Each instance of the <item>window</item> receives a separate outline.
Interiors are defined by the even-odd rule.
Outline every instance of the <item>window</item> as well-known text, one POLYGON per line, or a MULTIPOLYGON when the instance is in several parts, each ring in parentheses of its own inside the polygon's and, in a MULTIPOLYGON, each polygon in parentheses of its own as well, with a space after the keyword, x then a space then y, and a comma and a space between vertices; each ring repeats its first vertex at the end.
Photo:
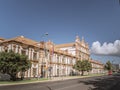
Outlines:
POLYGON ((8 52, 8 48, 9 47, 5 46, 4 47, 5 52, 8 52))
POLYGON ((37 60, 37 53, 35 51, 33 54, 33 60, 37 60))
POLYGON ((17 50, 16 49, 16 45, 14 43, 13 47, 13 51, 17 50))
POLYGON ((37 69, 35 68, 33 68, 33 77, 36 77, 37 71, 37 69))
POLYGON ((24 50, 23 50, 20 52, 24 55, 26 55, 26 51, 24 50))
POLYGON ((62 61, 63 65, 65 62, 65 56, 63 56, 62 61))
POLYGON ((72 59, 68 59, 70 60, 70 64, 72 64, 72 59))
POLYGON ((60 56, 58 54, 57 58, 57 62, 60 63, 60 56))
POLYGON ((57 69, 57 76, 59 76, 59 69, 57 69))

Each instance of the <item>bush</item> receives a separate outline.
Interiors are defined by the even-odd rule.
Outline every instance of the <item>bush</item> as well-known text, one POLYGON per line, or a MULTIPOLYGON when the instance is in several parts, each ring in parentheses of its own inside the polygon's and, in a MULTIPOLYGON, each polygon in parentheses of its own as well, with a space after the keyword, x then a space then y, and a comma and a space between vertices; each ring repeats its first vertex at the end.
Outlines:
POLYGON ((0 81, 9 81, 10 79, 10 75, 6 74, 1 74, 0 72, 0 81))

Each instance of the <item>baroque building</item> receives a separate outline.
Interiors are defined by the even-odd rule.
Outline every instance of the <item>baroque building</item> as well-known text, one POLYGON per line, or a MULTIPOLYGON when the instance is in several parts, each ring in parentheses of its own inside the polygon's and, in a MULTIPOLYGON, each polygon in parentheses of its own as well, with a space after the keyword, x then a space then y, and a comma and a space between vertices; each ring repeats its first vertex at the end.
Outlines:
POLYGON ((56 45, 56 48, 61 49, 59 50, 65 51, 75 56, 80 60, 89 60, 90 56, 89 48, 88 43, 85 42, 83 38, 82 39, 81 41, 79 37, 80 36, 76 36, 76 38, 75 42, 69 43, 64 44, 56 45))
MULTIPOLYGON (((10 39, 6 39, 0 38, 0 52, 4 51, 6 52, 10 50, 14 51, 16 53, 24 54, 28 56, 28 58, 32 63, 32 65, 30 69, 24 73, 24 76, 27 77, 37 77, 39 76, 44 77, 67 76, 72 75, 78 73, 77 71, 73 70, 73 66, 76 62, 78 60, 88 60, 92 61, 90 62, 93 63, 95 62, 92 60, 90 60, 90 56, 89 48, 88 44, 83 40, 85 39, 80 40, 80 39, 77 35, 75 41, 76 42, 68 43, 64 44, 56 45, 52 42, 51 41, 45 42, 44 41, 40 42, 35 41, 24 37, 25 36, 20 36, 10 39)), ((99 63, 95 63, 97 65, 102 66, 100 67, 104 66, 98 62, 99 63)), ((19 77, 19 74, 18 75, 19 77)))

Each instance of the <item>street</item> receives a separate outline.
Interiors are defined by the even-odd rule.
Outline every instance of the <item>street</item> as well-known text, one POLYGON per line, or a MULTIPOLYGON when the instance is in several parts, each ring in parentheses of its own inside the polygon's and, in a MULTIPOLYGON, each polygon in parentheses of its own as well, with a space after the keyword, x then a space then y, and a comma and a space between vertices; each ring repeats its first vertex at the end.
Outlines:
POLYGON ((120 82, 120 76, 118 73, 117 75, 105 76, 92 77, 86 78, 82 78, 69 80, 65 80, 50 82, 46 82, 38 83, 28 84, 16 85, 0 86, 0 90, 120 90, 120 86, 119 88, 120 82))

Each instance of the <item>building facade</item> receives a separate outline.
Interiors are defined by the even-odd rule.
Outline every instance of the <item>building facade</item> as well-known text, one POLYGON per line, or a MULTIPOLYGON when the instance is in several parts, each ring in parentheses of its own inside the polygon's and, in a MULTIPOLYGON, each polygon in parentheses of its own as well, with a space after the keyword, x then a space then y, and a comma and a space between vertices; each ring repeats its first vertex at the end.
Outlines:
POLYGON ((91 73, 96 74, 102 73, 100 74, 105 73, 104 70, 104 64, 102 64, 102 63, 95 60, 90 60, 90 61, 92 65, 92 69, 91 73))
POLYGON ((90 58, 89 46, 88 43, 85 42, 83 38, 82 39, 81 41, 79 37, 80 36, 76 36, 75 42, 69 43, 64 44, 56 45, 56 48, 67 52, 75 56, 80 60, 89 60, 90 58))
MULTIPOLYGON (((24 73, 24 76, 27 77, 39 77, 37 76, 46 77, 65 76, 74 75, 72 74, 77 72, 72 68, 74 64, 75 64, 77 60, 90 60, 90 56, 89 47, 87 43, 86 43, 83 38, 80 42, 80 39, 77 35, 75 42, 71 43, 63 44, 59 45, 55 45, 54 43, 50 41, 46 42, 38 42, 24 37, 24 36, 21 36, 10 39, 6 39, 0 38, 0 52, 4 51, 6 52, 10 50, 14 51, 16 53, 24 54, 28 56, 28 58, 32 63, 32 65, 30 69, 24 73)), ((18 75, 19 77, 19 74, 18 75)))

